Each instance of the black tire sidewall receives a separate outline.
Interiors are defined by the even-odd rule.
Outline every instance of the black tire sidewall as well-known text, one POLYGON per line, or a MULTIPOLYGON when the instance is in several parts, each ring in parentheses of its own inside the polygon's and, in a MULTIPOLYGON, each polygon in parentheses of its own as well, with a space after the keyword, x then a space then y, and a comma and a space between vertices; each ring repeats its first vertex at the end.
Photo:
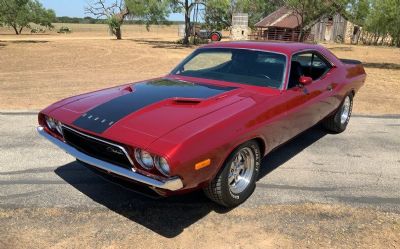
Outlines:
POLYGON ((260 150, 258 144, 254 141, 249 141, 238 147, 235 151, 231 153, 224 165, 224 167, 220 174, 221 180, 222 199, 223 199, 227 206, 236 206, 244 202, 254 191, 256 185, 256 181, 258 178, 261 162, 261 157, 260 150), (246 147, 250 148, 254 154, 255 160, 254 171, 250 182, 246 189, 239 194, 235 194, 231 192, 228 182, 228 177, 231 164, 237 152, 246 147))
POLYGON ((219 33, 215 32, 214 32, 210 34, 210 37, 211 41, 215 41, 213 42, 217 41, 220 41, 221 39, 221 35, 219 33), (217 38, 219 39, 215 40, 212 39, 213 35, 217 35, 219 37, 217 38))
POLYGON ((338 130, 343 131, 346 129, 349 122, 352 114, 353 104, 353 94, 347 94, 344 99, 335 116, 335 124, 338 128, 338 130), (345 100, 348 96, 350 99, 350 108, 348 117, 345 123, 342 124, 341 121, 341 116, 342 110, 345 100))

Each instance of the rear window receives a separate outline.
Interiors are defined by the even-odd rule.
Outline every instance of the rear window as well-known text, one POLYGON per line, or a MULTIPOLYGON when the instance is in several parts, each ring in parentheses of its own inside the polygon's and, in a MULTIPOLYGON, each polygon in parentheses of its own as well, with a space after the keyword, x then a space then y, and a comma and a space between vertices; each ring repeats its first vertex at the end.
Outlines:
POLYGON ((206 49, 200 49, 196 51, 181 63, 177 68, 172 71, 172 74, 186 76, 209 79, 226 81, 244 84, 251 85, 275 88, 280 88, 283 83, 286 64, 286 56, 284 55, 271 52, 258 51, 242 49, 218 48, 210 48, 206 49))

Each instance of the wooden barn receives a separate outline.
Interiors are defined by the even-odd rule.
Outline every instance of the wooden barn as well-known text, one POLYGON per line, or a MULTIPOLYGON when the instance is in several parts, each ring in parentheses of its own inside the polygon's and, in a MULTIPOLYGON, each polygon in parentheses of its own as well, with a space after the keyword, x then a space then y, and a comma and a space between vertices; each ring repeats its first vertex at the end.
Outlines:
MULTIPOLYGON (((288 8, 282 7, 277 10, 266 17, 256 24, 255 25, 257 31, 251 35, 252 39, 259 40, 293 41, 298 41, 300 34, 301 19, 299 15, 288 8)), ((330 17, 324 17, 317 23, 313 26, 308 34, 305 34, 305 41, 318 41, 349 42, 352 38, 354 26, 350 23, 342 16, 340 14, 336 14, 330 17)))

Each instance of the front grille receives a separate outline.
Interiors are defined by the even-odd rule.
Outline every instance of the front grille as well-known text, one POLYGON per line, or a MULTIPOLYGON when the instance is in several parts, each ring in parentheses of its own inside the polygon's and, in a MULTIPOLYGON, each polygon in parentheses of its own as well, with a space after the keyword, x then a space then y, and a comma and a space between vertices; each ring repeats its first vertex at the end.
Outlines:
POLYGON ((118 146, 99 139, 93 137, 64 126, 63 131, 64 138, 67 143, 75 148, 80 151, 88 155, 93 157, 110 163, 115 164, 124 168, 131 169, 132 165, 123 150, 118 146))

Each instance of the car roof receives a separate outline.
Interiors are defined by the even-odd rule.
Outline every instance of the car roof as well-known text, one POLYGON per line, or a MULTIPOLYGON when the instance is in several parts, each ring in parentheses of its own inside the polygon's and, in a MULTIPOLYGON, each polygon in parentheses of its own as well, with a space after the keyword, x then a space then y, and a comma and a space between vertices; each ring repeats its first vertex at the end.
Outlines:
POLYGON ((280 42, 258 41, 230 41, 228 42, 218 42, 209 44, 202 47, 203 48, 229 48, 248 49, 252 49, 270 51, 283 53, 288 55, 304 50, 314 49, 315 50, 321 50, 322 46, 315 44, 311 44, 295 42, 280 42))

